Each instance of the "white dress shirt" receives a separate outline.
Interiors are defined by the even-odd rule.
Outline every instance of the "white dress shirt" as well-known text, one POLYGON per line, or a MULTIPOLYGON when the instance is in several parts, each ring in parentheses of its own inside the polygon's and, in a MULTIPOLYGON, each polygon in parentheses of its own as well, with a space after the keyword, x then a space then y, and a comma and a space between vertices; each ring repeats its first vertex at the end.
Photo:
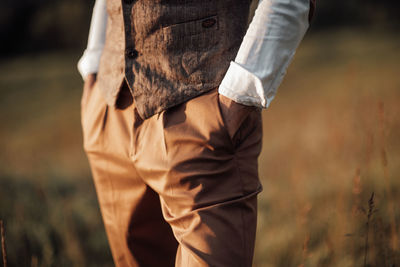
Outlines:
MULTIPOLYGON (((310 0, 260 0, 254 16, 244 37, 235 60, 230 62, 230 65, 219 87, 219 93, 239 103, 252 106, 267 108, 273 99, 299 44, 303 37, 309 25, 308 19, 310 7, 310 0)), ((107 15, 106 10, 106 0, 96 0, 93 12, 87 48, 78 63, 78 68, 84 80, 88 74, 97 72, 101 54, 105 41, 107 15)))
POLYGON ((84 80, 90 73, 97 73, 100 63, 100 58, 105 44, 107 19, 106 0, 96 0, 93 11, 90 27, 87 47, 83 54, 78 63, 78 69, 84 80))

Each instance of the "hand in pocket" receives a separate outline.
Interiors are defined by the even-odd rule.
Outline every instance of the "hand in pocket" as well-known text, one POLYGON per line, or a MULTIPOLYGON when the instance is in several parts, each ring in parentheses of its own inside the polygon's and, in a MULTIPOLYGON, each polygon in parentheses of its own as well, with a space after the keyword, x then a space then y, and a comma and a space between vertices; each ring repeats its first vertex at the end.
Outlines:
POLYGON ((87 76, 84 83, 83 94, 82 93, 81 103, 82 105, 86 103, 87 101, 88 96, 94 85, 97 79, 97 73, 92 73, 87 76))
POLYGON ((250 112, 257 110, 259 108, 252 106, 248 106, 238 103, 223 95, 219 94, 219 99, 220 107, 225 126, 232 141, 236 133, 250 112))

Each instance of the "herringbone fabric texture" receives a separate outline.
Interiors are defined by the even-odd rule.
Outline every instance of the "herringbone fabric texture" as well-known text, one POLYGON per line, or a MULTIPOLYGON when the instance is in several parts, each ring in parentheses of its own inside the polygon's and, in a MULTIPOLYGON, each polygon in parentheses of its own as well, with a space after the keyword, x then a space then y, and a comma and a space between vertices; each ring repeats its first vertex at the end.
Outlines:
POLYGON ((247 28, 250 0, 135 0, 107 0, 108 20, 105 46, 101 60, 98 77, 99 86, 108 104, 113 107, 124 79, 125 78, 132 92, 135 104, 141 117, 147 118, 168 108, 184 102, 218 86, 221 82, 229 66, 230 61, 234 60, 247 28))

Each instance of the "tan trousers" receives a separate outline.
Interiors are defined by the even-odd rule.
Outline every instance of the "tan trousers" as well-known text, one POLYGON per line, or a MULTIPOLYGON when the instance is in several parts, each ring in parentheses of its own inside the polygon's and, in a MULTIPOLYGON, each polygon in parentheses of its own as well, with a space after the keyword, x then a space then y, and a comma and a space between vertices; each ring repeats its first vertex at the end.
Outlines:
POLYGON ((257 210, 257 195, 262 188, 258 178, 257 159, 261 149, 262 129, 260 111, 255 109, 247 111, 245 118, 237 127, 236 132, 232 138, 228 133, 220 109, 217 88, 211 91, 143 121, 137 114, 126 85, 119 95, 120 108, 108 107, 95 83, 82 97, 82 122, 84 137, 84 148, 89 159, 102 214, 114 261, 117 266, 207 266, 240 267, 251 266, 254 248, 257 210))

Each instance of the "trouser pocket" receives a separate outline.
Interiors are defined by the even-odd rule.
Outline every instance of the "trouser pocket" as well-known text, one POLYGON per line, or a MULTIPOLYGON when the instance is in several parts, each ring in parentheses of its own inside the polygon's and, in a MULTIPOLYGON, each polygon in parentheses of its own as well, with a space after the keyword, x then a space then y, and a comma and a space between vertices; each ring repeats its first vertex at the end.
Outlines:
POLYGON ((81 103, 81 120, 83 135, 83 144, 85 152, 95 151, 100 149, 102 133, 104 129, 106 122, 107 117, 108 107, 96 83, 92 87, 84 89, 82 96, 81 103))
POLYGON ((231 140, 233 146, 236 147, 241 141, 242 131, 244 127, 255 127, 258 125, 253 125, 248 123, 249 118, 248 117, 255 113, 261 115, 261 110, 257 107, 243 105, 236 102, 222 95, 218 94, 217 101, 218 99, 218 103, 217 103, 221 119, 226 129, 231 140))

